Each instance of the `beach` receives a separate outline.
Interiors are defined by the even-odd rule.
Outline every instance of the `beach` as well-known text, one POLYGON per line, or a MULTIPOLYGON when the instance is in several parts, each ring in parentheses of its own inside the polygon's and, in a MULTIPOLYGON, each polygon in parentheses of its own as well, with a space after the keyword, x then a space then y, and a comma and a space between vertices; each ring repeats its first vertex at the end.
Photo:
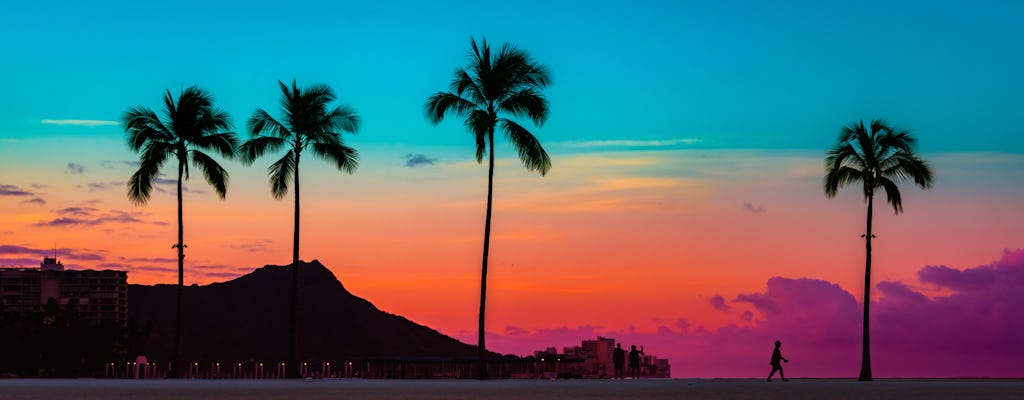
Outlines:
POLYGON ((32 400, 37 399, 59 400, 66 399, 141 399, 152 400, 175 399, 296 399, 310 400, 331 399, 407 400, 426 399, 529 399, 533 400, 602 399, 686 399, 690 400, 723 399, 793 400, 814 399, 1024 399, 1024 379, 882 379, 871 382, 860 382, 848 379, 793 379, 788 382, 751 379, 676 379, 654 380, 506 380, 484 381, 428 380, 373 380, 351 379, 323 380, 186 380, 12 379, 0 381, 0 399, 32 400))

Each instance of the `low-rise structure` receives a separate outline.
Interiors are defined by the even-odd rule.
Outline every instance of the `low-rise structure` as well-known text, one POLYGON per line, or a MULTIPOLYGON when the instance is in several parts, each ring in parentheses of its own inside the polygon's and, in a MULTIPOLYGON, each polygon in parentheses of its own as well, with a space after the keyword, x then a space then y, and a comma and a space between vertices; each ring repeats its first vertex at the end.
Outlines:
MULTIPOLYGON (((580 346, 564 347, 562 353, 558 353, 556 348, 552 347, 534 352, 533 358, 540 363, 539 370, 543 377, 604 378, 610 378, 614 376, 613 352, 616 344, 614 338, 599 337, 594 340, 583 340, 580 346)), ((640 376, 644 378, 668 378, 671 374, 669 360, 645 354, 641 356, 640 369, 640 376)))

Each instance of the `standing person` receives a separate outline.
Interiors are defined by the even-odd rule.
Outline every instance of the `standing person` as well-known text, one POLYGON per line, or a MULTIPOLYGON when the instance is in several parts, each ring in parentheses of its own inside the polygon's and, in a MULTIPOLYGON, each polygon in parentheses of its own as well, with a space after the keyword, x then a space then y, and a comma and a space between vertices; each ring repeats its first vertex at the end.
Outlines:
POLYGON ((640 350, 637 350, 636 345, 632 345, 629 354, 629 362, 631 371, 631 375, 633 379, 640 379, 640 357, 643 353, 643 345, 640 350))
POLYGON ((770 381, 775 372, 778 371, 780 376, 783 381, 789 381, 784 376, 783 369, 781 365, 782 362, 788 363, 788 359, 782 357, 780 349, 781 345, 781 341, 775 341, 775 347, 772 354, 770 364, 773 367, 766 381, 770 381))
POLYGON ((625 362, 626 354, 625 350, 621 348, 621 343, 617 343, 617 347, 613 351, 613 358, 615 378, 618 379, 624 379, 624 366, 625 362))

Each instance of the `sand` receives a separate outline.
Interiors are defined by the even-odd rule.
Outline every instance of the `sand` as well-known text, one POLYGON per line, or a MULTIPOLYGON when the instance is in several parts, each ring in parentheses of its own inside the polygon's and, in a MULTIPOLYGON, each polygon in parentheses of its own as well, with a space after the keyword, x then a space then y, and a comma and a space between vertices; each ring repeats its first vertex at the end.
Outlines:
POLYGON ((873 382, 859 382, 852 380, 794 379, 789 382, 735 379, 707 380, 687 379, 624 381, 572 380, 544 381, 537 380, 459 381, 360 380, 356 379, 288 381, 216 380, 149 380, 145 381, 80 379, 71 380, 14 379, 0 381, 0 399, 83 399, 142 399, 149 400, 182 399, 294 399, 310 400, 331 399, 357 400, 474 399, 520 399, 543 400, 598 399, 683 399, 687 400, 726 399, 788 400, 821 399, 1024 399, 1024 380, 877 380, 873 382))

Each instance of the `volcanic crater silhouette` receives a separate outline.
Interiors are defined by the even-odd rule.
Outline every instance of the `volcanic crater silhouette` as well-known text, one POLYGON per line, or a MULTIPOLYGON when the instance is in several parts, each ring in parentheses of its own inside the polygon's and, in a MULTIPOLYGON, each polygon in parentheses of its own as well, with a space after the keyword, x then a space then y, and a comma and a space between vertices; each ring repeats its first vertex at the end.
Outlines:
MULTIPOLYGON (((475 356, 476 348, 398 315, 383 312, 366 300, 350 294, 333 273, 316 260, 300 264, 299 285, 299 356, 302 361, 358 359, 363 358, 419 358, 468 359, 475 356)), ((241 277, 229 281, 202 286, 184 287, 184 362, 230 362, 248 360, 278 362, 286 360, 289 310, 289 294, 292 266, 277 266, 267 265, 241 277)), ((176 285, 160 284, 156 285, 129 285, 129 319, 142 333, 136 351, 156 362, 166 362, 172 359, 176 285)))

